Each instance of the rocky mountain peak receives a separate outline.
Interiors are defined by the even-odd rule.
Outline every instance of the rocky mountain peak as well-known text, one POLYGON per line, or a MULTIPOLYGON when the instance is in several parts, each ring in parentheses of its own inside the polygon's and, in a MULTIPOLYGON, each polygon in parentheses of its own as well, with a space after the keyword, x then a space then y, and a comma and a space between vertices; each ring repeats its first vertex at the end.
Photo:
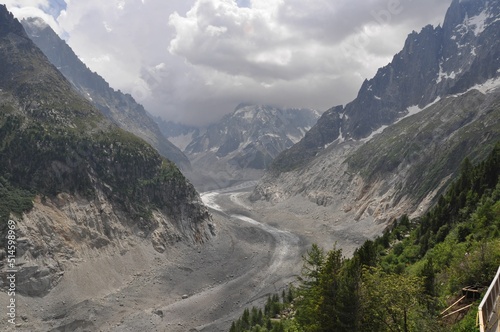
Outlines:
POLYGON ((282 151, 290 147, 301 139, 304 135, 316 122, 319 117, 319 113, 311 109, 289 109, 266 105, 258 105, 240 104, 233 112, 224 116, 219 122, 208 127, 204 133, 197 136, 187 145, 184 151, 189 157, 194 168, 198 174, 203 174, 202 180, 190 179, 195 183, 207 182, 216 184, 212 187, 223 187, 232 183, 227 179, 240 179, 255 180, 262 175, 263 170, 267 168, 275 157, 282 151))
POLYGON ((10 33, 27 38, 27 36, 22 26, 19 21, 14 18, 13 14, 8 11, 6 5, 0 4, 0 36, 4 36, 10 33))
POLYGON ((230 114, 224 116, 220 123, 210 126, 205 134, 197 138, 187 146, 185 151, 189 154, 204 153, 208 151, 214 151, 218 157, 224 157, 241 150, 247 150, 254 146, 260 146, 259 151, 264 154, 260 163, 252 164, 254 168, 263 169, 279 152, 297 142, 314 124, 319 116, 319 112, 308 109, 283 109, 266 105, 240 105, 230 114))
POLYGON ((379 69, 374 77, 364 81, 355 100, 347 104, 343 109, 333 108, 323 114, 316 127, 311 130, 313 134, 305 136, 303 140, 275 160, 272 168, 276 170, 290 170, 314 157, 329 144, 336 140, 361 140, 367 138, 385 126, 388 126, 409 114, 412 107, 424 108, 440 98, 452 94, 462 93, 474 86, 500 75, 500 47, 498 43, 498 33, 500 29, 500 5, 498 1, 461 1, 455 0, 447 12, 443 27, 427 25, 419 32, 414 31, 408 35, 403 48, 388 65, 379 69))
POLYGON ((487 0, 454 0, 450 6, 447 12, 443 26, 447 30, 452 30, 462 25, 472 27, 477 35, 487 26, 491 24, 498 16, 498 7, 499 5, 497 1, 487 0))
POLYGON ((500 28, 500 2, 483 0, 475 1, 454 0, 449 9, 442 27, 425 26, 421 31, 409 34, 402 49, 387 66, 379 69, 374 77, 364 81, 355 100, 345 106, 338 106, 327 110, 301 141, 279 155, 252 195, 252 199, 284 204, 305 198, 320 205, 333 206, 335 210, 343 210, 345 214, 340 220, 348 221, 373 220, 384 223, 404 213, 420 216, 434 201, 455 175, 464 156, 480 161, 498 140, 500 135, 500 44, 498 39, 500 28))

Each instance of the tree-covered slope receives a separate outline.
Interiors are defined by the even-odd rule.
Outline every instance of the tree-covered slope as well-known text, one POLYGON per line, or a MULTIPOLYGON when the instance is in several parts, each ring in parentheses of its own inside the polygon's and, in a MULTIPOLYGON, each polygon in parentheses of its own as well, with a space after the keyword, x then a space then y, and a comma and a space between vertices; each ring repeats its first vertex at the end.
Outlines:
POLYGON ((286 310, 279 313, 275 320, 269 324, 254 318, 258 312, 257 308, 247 312, 232 326, 231 332, 248 331, 368 331, 372 332, 401 331, 478 331, 476 324, 477 306, 500 266, 500 143, 497 143, 486 158, 474 165, 466 158, 462 163, 460 174, 432 208, 422 218, 410 220, 405 214, 382 235, 374 241, 367 241, 355 252, 352 258, 344 258, 341 250, 336 248, 326 252, 314 244, 305 256, 303 272, 297 283, 297 290, 290 305, 285 305, 286 310))

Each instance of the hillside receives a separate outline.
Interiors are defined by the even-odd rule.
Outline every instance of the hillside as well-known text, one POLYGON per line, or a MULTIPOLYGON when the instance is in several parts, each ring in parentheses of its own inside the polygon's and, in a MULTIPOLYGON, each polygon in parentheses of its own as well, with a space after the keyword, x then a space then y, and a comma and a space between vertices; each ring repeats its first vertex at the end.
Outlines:
MULTIPOLYGON (((14 219, 16 223, 18 273, 17 279, 18 294, 25 296, 44 296, 59 283, 65 272, 85 260, 92 261, 103 255, 124 255, 140 242, 158 252, 164 252, 172 245, 180 241, 187 244, 201 243, 210 239, 214 230, 209 213, 197 193, 174 164, 160 156, 157 151, 141 139, 119 128, 104 116, 89 102, 76 93, 70 84, 29 38, 21 25, 2 4, 0 11, 0 191, 1 240, 5 240, 7 219, 14 219)), ((6 262, 5 251, 1 251, 2 276, 5 276, 6 262)))
POLYGON ((231 325, 230 332, 259 331, 265 332, 296 331, 420 331, 478 331, 476 320, 478 306, 495 275, 500 261, 500 143, 496 143, 484 159, 474 165, 467 158, 462 161, 460 174, 436 204, 419 219, 410 219, 403 214, 392 227, 374 241, 367 241, 357 249, 352 258, 345 258, 341 249, 335 248, 327 251, 314 244, 304 258, 302 274, 295 287, 269 298, 263 310, 258 308, 246 309, 241 317, 231 325))
POLYGON ((63 41, 41 18, 30 18, 21 22, 26 30, 27 34, 42 51, 53 65, 58 69, 83 97, 88 100, 108 118, 121 128, 143 139, 154 147, 164 157, 169 159, 175 163, 183 170, 190 170, 190 163, 187 157, 163 135, 155 122, 146 111, 143 106, 137 103, 132 96, 115 90, 100 76, 96 73, 91 71, 77 56, 65 41, 63 41))

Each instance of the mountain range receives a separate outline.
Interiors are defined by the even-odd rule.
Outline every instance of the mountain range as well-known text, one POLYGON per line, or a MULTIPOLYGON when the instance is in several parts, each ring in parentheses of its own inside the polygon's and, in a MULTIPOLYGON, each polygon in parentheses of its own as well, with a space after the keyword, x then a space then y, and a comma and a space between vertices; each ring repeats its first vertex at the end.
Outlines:
MULTIPOLYGON (((353 247, 408 213, 411 219, 422 217, 437 200, 444 207, 447 201, 440 198, 462 167, 484 160, 500 139, 500 2, 488 0, 453 0, 441 27, 428 26, 408 36, 401 51, 371 79, 364 81, 356 98, 346 105, 336 105, 323 113, 310 109, 290 109, 267 105, 241 104, 217 123, 202 129, 170 123, 150 115, 132 96, 113 89, 102 77, 88 69, 62 39, 40 19, 16 20, 4 5, 0 6, 0 247, 5 249, 8 219, 16 224, 16 284, 19 295, 47 306, 47 313, 30 312, 27 330, 39 323, 56 331, 93 327, 92 318, 100 316, 100 326, 118 327, 127 319, 130 328, 148 321, 182 330, 182 323, 174 324, 166 319, 170 313, 184 311, 204 296, 217 301, 220 307, 206 309, 211 319, 239 302, 249 290, 266 281, 247 278, 257 264, 271 274, 285 267, 292 269, 296 262, 288 259, 315 236, 322 239, 338 236, 353 247), (261 178, 251 194, 233 193, 217 202, 231 207, 212 216, 195 189, 216 189, 261 178), (160 299, 138 294, 156 282, 165 284, 165 289, 186 283, 172 292, 178 299, 160 299), (96 294, 94 299, 64 284, 61 297, 52 291, 65 277, 96 294), (128 294, 135 306, 122 311, 116 294, 128 294), (94 279, 117 278, 96 282, 109 288, 92 290, 94 279), (107 268, 106 274, 81 277, 102 267, 107 268), (228 273, 240 256, 239 274, 228 273), (43 303, 49 293, 62 302, 43 303), (212 219, 229 221, 217 230, 212 219), (130 313, 148 318, 133 323, 130 313), (72 299, 76 306, 66 309, 65 297, 72 299), (105 317, 121 317, 108 326, 105 317), (187 288, 196 296, 182 295, 187 288), (109 316, 96 312, 105 307, 109 316), (137 273, 127 269, 134 264, 137 273), (213 246, 200 247, 209 241, 213 246)), ((0 250, 0 287, 6 290, 7 252, 0 250)), ((461 201, 466 193, 449 194, 461 201)))
POLYGON ((210 186, 212 181, 215 188, 228 186, 235 181, 254 180, 259 178, 277 155, 299 141, 304 135, 316 122, 320 115, 317 111, 310 109, 286 109, 270 106, 241 104, 231 113, 226 115, 217 123, 210 126, 204 131, 191 134, 190 141, 184 149, 184 153, 189 157, 195 170, 197 170, 197 178, 191 177, 194 182, 210 186))
POLYGON ((364 82, 355 100, 344 106, 336 106, 326 111, 301 141, 279 155, 272 164, 268 173, 254 191, 252 199, 276 202, 299 196, 320 204, 336 206, 350 214, 356 220, 363 218, 387 221, 404 212, 418 216, 433 202, 456 174, 461 161, 467 155, 473 160, 482 159, 500 137, 500 115, 498 86, 500 73, 500 46, 498 42, 500 27, 500 3, 490 1, 464 1, 454 0, 446 15, 443 26, 426 26, 419 33, 413 32, 408 36, 403 48, 386 67, 380 68, 373 78, 364 82))

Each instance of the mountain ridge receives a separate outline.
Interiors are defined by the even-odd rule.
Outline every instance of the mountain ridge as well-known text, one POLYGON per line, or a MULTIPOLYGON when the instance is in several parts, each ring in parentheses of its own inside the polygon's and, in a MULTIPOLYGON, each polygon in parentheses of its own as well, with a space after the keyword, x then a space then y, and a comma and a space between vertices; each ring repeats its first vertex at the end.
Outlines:
MULTIPOLYGON (((193 246, 211 239, 215 231, 211 217, 196 191, 173 163, 165 159, 143 140, 121 129, 105 117, 88 101, 78 95, 71 85, 29 38, 22 26, 2 4, 0 11, 0 179, 3 196, 5 187, 14 192, 6 194, 11 203, 1 202, 0 234, 4 242, 8 218, 16 222, 16 234, 20 242, 16 258, 19 266, 16 277, 19 294, 30 296, 44 296, 61 280, 65 271, 75 266, 74 262, 84 258, 93 259, 107 252, 127 252, 136 244, 145 243, 160 254, 179 241, 193 246), (32 203, 28 205, 22 203, 28 199, 32 203)), ((2 277, 6 272, 6 253, 4 249, 0 253, 2 277)))
POLYGON ((63 40, 40 18, 31 18, 21 21, 28 35, 58 69, 72 84, 78 92, 100 110, 106 117, 110 119, 120 127, 144 139, 158 150, 160 154, 176 163, 182 170, 190 170, 191 166, 187 157, 162 134, 156 123, 149 115, 142 105, 138 104, 131 95, 114 90, 102 77, 88 68, 78 57, 65 41, 63 40))
POLYGON ((310 109, 288 109, 267 105, 239 104, 232 113, 226 115, 217 123, 210 126, 202 133, 198 133, 183 151, 189 156, 195 170, 213 179, 218 187, 226 186, 233 180, 254 180, 260 177, 262 173, 279 153, 300 140, 308 129, 314 125, 319 116, 317 111, 310 109))
POLYGON ((364 82, 356 99, 344 107, 338 106, 326 111, 314 126, 299 143, 279 155, 250 198, 275 203, 299 196, 321 205, 333 205, 344 211, 346 220, 370 219, 379 222, 389 222, 403 211, 416 217, 432 203, 456 174, 462 158, 468 156, 473 160, 484 157, 485 150, 498 140, 500 109, 499 105, 500 47, 496 38, 500 29, 500 4, 486 1, 476 1, 465 4, 455 0, 449 8, 443 27, 424 27, 420 33, 413 32, 409 36, 402 51, 395 55, 392 62, 379 70, 373 78, 364 82))
POLYGON ((345 106, 340 105, 327 110, 319 121, 317 127, 308 132, 303 140, 276 158, 271 168, 277 171, 288 171, 303 165, 306 161, 311 159, 328 144, 339 138, 359 140, 367 137, 382 126, 389 125, 408 114, 408 108, 414 106, 425 107, 444 95, 460 93, 475 85, 497 76, 500 68, 500 51, 494 34, 500 24, 499 4, 483 1, 464 3, 454 0, 448 11, 442 27, 433 27, 429 25, 423 28, 420 33, 412 32, 406 40, 403 49, 393 57, 391 63, 379 69, 373 78, 364 81, 356 98, 345 106), (478 30, 472 27, 482 27, 478 30))

